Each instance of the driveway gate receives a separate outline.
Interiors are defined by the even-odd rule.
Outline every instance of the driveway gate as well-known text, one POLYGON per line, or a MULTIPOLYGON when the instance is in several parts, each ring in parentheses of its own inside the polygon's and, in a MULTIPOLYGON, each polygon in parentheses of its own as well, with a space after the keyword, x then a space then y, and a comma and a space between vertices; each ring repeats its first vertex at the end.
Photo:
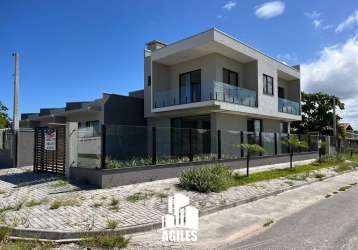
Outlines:
POLYGON ((39 127, 35 128, 34 156, 34 172, 46 172, 64 175, 65 173, 65 124, 60 126, 50 127, 39 127))

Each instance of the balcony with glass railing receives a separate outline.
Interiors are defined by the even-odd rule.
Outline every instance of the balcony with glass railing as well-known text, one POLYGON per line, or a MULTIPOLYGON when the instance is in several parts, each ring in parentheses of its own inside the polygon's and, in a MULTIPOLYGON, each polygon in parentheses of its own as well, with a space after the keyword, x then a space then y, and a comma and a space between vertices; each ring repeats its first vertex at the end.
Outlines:
POLYGON ((218 101, 230 103, 240 105, 252 107, 257 107, 257 96, 256 91, 251 90, 235 86, 220 82, 214 82, 210 84, 200 85, 195 86, 197 87, 176 89, 161 91, 155 91, 153 94, 153 108, 160 108, 178 105, 186 104, 209 101, 218 101))
POLYGON ((296 115, 300 115, 300 103, 298 102, 292 101, 287 99, 279 98, 278 99, 278 111, 281 112, 296 115))

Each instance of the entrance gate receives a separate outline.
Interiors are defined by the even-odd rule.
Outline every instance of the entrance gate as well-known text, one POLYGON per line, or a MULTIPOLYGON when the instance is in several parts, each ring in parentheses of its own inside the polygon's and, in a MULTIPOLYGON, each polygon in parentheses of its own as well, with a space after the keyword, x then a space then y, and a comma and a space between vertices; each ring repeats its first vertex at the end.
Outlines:
POLYGON ((40 127, 35 128, 34 154, 34 172, 45 172, 57 174, 65 175, 65 131, 66 125, 60 125, 62 126, 40 127))

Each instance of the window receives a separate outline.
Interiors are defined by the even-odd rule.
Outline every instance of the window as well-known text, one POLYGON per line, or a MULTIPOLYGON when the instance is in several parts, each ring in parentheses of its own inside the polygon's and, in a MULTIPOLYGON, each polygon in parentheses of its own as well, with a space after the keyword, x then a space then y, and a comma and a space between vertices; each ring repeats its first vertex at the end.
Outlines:
POLYGON ((100 124, 99 120, 95 120, 91 121, 86 121, 85 125, 86 125, 87 128, 92 128, 93 130, 93 135, 99 135, 100 133, 100 124))
POLYGON ((273 95, 273 77, 269 76, 264 74, 263 77, 263 93, 269 95, 273 95))
POLYGON ((253 132, 257 133, 262 132, 262 121, 257 119, 250 119, 248 120, 247 121, 247 131, 252 132, 253 132))
POLYGON ((148 86, 151 86, 151 76, 148 76, 147 83, 148 86))
POLYGON ((280 125, 280 133, 288 133, 288 123, 286 122, 281 122, 280 125))
POLYGON ((188 103, 197 102, 201 101, 201 69, 179 75, 179 87, 180 93, 179 98, 180 104, 188 103))
POLYGON ((278 87, 278 97, 281 98, 285 98, 284 92, 284 88, 282 87, 278 87))
POLYGON ((238 86, 238 81, 239 83, 238 77, 238 73, 233 71, 231 71, 227 69, 223 68, 223 81, 224 83, 236 86, 238 86))

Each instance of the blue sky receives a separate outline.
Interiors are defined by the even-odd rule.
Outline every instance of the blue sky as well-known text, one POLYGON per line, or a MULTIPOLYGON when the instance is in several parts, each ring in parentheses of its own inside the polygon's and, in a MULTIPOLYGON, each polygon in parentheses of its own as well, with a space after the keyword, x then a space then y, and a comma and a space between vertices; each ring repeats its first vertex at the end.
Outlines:
MULTIPOLYGON (((170 43, 210 28, 216 27, 250 45, 289 64, 304 64, 310 66, 319 64, 337 51, 343 53, 344 47, 352 38, 355 47, 358 17, 353 15, 358 8, 358 1, 354 0, 339 1, 335 0, 290 0, 273 2, 268 1, 236 0, 182 0, 178 1, 156 0, 146 1, 104 0, 0 0, 0 98, 11 110, 12 98, 12 85, 13 63, 12 52, 19 51, 21 58, 21 112, 36 112, 41 107, 62 107, 66 101, 89 100, 100 97, 102 92, 125 94, 129 91, 143 88, 143 51, 146 42, 155 39, 170 43), (334 49, 330 55, 323 55, 327 49, 334 49)), ((304 81, 318 81, 313 90, 329 89, 323 82, 327 82, 312 75, 304 81)), ((349 101, 352 97, 341 96, 349 101)), ((357 75, 353 75, 354 79, 358 79, 357 75)))

